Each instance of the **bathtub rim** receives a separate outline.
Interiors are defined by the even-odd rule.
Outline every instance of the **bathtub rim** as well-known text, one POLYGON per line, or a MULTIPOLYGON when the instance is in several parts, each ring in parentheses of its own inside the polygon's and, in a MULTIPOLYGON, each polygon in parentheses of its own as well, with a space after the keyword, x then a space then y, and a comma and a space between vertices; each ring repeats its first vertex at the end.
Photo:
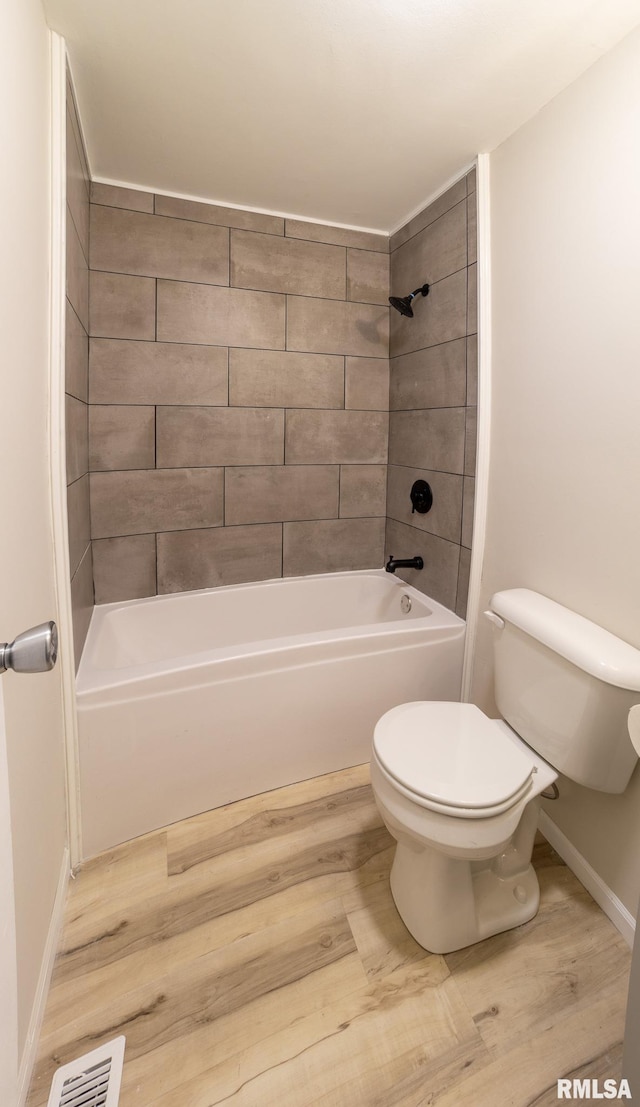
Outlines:
POLYGON ((289 577, 279 577, 261 581, 207 588, 114 602, 94 607, 76 679, 76 695, 79 710, 95 696, 144 681, 189 671, 196 673, 212 665, 217 666, 234 659, 246 659, 302 651, 306 653, 308 647, 325 647, 341 642, 354 644, 359 640, 374 640, 383 649, 383 638, 390 644, 396 639, 420 639, 426 631, 442 634, 447 637, 465 633, 466 622, 452 611, 399 578, 391 578, 383 568, 289 577), (198 651, 160 660, 114 668, 99 668, 92 665, 92 656, 102 623, 112 610, 129 609, 150 604, 178 602, 186 596, 192 598, 218 593, 286 585, 298 581, 344 578, 363 578, 368 576, 383 579, 428 607, 428 613, 410 621, 400 620, 355 625, 274 638, 253 640, 245 644, 198 651))

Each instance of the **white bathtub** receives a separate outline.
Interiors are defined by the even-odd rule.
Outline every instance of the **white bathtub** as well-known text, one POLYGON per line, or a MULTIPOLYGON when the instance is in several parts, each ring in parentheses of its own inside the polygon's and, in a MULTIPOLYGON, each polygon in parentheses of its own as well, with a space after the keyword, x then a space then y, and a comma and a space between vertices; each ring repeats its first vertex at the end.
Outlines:
POLYGON ((104 605, 95 608, 78 673, 77 688, 84 856, 89 856, 135 836, 229 802, 368 760, 374 723, 388 708, 410 699, 459 699, 465 624, 452 613, 381 569, 269 581, 104 605))

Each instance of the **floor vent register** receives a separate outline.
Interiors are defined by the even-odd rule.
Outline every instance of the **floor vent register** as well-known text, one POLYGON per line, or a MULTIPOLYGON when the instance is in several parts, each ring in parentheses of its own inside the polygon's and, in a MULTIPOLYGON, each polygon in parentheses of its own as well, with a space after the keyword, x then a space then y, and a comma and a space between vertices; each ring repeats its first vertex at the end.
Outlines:
POLYGON ((125 1037, 121 1036, 63 1066, 57 1072, 53 1081, 47 1107, 117 1107, 120 1089, 124 1057, 125 1037))

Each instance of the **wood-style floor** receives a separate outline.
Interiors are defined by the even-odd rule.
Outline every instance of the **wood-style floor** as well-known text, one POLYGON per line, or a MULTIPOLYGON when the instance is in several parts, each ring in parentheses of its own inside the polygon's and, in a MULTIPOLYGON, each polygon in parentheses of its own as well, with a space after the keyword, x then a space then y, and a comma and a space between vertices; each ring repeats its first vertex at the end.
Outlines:
POLYGON ((387 882, 394 844, 379 820, 364 765, 242 801, 128 843, 87 864, 72 883, 28 1107, 45 1105, 56 1067, 122 1033, 127 1039, 120 1107, 476 1107, 557 1105, 556 1079, 563 1077, 619 1078, 630 953, 624 941, 569 870, 543 841, 536 847, 535 860, 542 891, 540 914, 527 925, 446 957, 427 954, 408 934, 394 908, 387 882))

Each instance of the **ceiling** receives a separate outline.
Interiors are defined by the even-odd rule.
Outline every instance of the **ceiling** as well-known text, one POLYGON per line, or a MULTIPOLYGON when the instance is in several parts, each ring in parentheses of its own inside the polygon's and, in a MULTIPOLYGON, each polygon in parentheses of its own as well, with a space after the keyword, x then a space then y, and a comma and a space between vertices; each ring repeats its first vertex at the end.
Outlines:
POLYGON ((640 0, 351 0, 43 0, 49 25, 66 38, 94 178, 230 204, 383 231, 393 230, 471 164, 477 152, 494 148, 640 22, 640 0))

